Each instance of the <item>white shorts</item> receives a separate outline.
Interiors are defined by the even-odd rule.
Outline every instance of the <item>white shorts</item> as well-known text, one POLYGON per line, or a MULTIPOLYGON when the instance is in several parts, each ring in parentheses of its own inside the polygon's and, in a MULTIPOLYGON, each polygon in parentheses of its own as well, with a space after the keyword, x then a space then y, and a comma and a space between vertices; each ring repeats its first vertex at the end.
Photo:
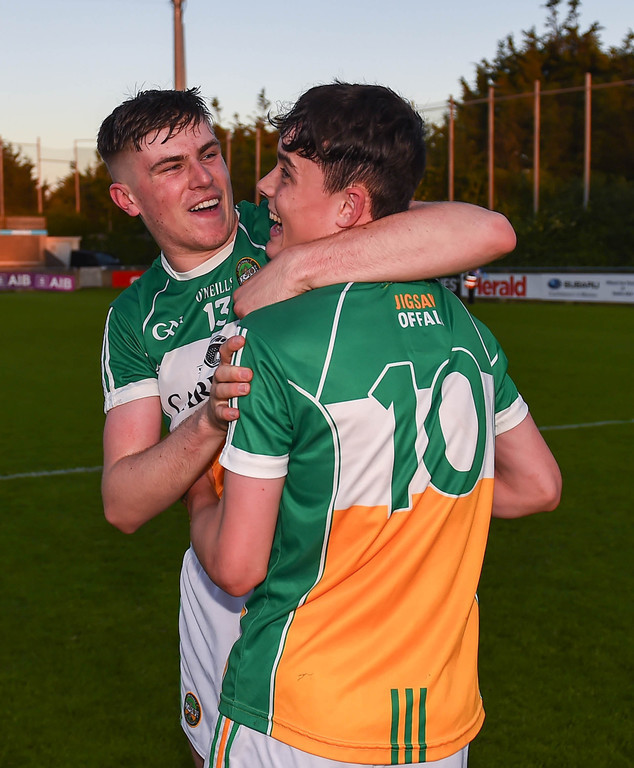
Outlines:
MULTIPOLYGON (((204 768, 283 768, 351 768, 355 765, 359 768, 392 768, 392 765, 360 764, 336 761, 310 754, 294 748, 260 732, 232 722, 227 718, 220 716, 217 729, 218 737, 214 739, 214 751, 205 759, 204 768)), ((407 763, 414 768, 467 768, 468 745, 451 756, 439 760, 422 763, 407 763)))
POLYGON ((194 749, 204 758, 208 754, 211 738, 211 729, 215 723, 222 679, 229 651, 239 635, 239 621, 246 598, 229 596, 210 580, 191 547, 184 554, 180 580, 179 635, 180 639, 181 724, 194 749))

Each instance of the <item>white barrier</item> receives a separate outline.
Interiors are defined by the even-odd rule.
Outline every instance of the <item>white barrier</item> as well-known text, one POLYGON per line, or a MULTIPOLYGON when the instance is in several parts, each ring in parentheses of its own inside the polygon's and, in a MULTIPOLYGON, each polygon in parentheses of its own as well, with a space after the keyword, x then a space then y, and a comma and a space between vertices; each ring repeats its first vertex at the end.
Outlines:
MULTIPOLYGON (((634 303, 634 273, 509 273, 488 273, 478 270, 474 298, 518 299, 556 301, 616 303, 634 303)), ((460 282, 460 296, 465 298, 469 295, 464 280, 467 273, 463 273, 460 282)))

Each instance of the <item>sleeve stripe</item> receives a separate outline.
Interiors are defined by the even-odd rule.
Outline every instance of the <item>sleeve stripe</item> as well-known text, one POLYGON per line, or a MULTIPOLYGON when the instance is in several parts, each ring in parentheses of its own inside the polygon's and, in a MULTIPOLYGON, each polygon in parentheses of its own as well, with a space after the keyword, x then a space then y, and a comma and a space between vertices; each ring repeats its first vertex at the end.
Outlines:
POLYGON ((219 460, 221 465, 237 474, 255 478, 271 479, 287 476, 288 455, 278 456, 267 456, 253 454, 226 443, 219 460))
POLYGON ((105 398, 108 394, 114 388, 114 379, 110 365, 110 353, 108 336, 110 319, 113 310, 110 306, 106 319, 103 339, 101 360, 102 366, 102 384, 105 398))
POLYGON ((520 424, 526 417, 529 411, 528 406, 520 394, 517 398, 509 407, 500 411, 495 414, 495 432, 496 436, 512 429, 520 424))
POLYGON ((104 412, 106 413, 114 407, 136 400, 149 397, 159 397, 158 383, 156 379, 145 379, 139 381, 133 382, 119 388, 106 392, 104 402, 104 412))

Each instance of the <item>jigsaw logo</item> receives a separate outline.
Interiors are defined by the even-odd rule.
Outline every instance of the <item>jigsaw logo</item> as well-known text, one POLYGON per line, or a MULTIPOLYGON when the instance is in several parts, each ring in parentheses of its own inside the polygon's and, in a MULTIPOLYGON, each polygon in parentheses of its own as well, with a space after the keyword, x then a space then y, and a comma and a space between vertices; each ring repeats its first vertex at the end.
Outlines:
POLYGON ((438 314, 433 294, 429 293, 425 294, 421 293, 394 294, 398 322, 403 328, 433 325, 444 325, 438 314))

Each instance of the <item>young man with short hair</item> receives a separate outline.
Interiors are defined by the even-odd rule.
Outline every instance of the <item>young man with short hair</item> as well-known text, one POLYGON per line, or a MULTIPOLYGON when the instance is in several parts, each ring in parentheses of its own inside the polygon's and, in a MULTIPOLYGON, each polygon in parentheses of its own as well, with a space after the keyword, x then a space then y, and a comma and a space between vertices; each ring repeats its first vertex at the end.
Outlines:
MULTIPOLYGON (((226 426, 216 418, 216 400, 209 398, 220 346, 236 317, 235 299, 244 312, 317 286, 346 279, 410 278, 459 271, 496 258, 514 247, 514 233, 504 216, 465 204, 429 204, 350 232, 351 237, 332 238, 287 249, 267 267, 265 248, 270 228, 267 207, 242 202, 234 206, 230 180, 207 108, 197 89, 182 91, 143 91, 119 105, 101 126, 97 147, 112 176, 111 198, 129 216, 140 216, 162 252, 143 276, 114 301, 107 317, 102 354, 102 365, 106 413, 102 491, 106 518, 128 534, 181 498, 208 467, 224 440, 226 426), (170 433, 161 440, 162 422, 169 426, 170 433)), ((196 753, 204 756, 209 742, 208 713, 216 709, 220 676, 236 633, 243 600, 229 597, 208 580, 191 547, 185 555, 181 577, 181 655, 182 723, 196 753)))
MULTIPOLYGON (((210 503, 204 480, 190 494, 191 536, 196 553, 213 580, 232 595, 251 593, 227 664, 209 766, 321 768, 350 765, 432 764, 442 768, 462 768, 484 717, 477 677, 478 611, 476 595, 491 514, 517 516, 555 508, 560 494, 560 472, 507 372, 506 358, 491 332, 469 314, 459 299, 436 283, 348 283, 322 288, 250 314, 241 324, 246 343, 236 362, 255 371, 250 394, 240 402, 241 418, 231 424, 220 462, 227 468, 222 500, 210 503)), ((377 218, 404 210, 425 169, 423 122, 408 103, 385 87, 337 83, 308 90, 287 114, 273 121, 280 130, 278 164, 259 184, 275 220, 266 252, 272 257, 307 240, 347 232, 377 218)))

